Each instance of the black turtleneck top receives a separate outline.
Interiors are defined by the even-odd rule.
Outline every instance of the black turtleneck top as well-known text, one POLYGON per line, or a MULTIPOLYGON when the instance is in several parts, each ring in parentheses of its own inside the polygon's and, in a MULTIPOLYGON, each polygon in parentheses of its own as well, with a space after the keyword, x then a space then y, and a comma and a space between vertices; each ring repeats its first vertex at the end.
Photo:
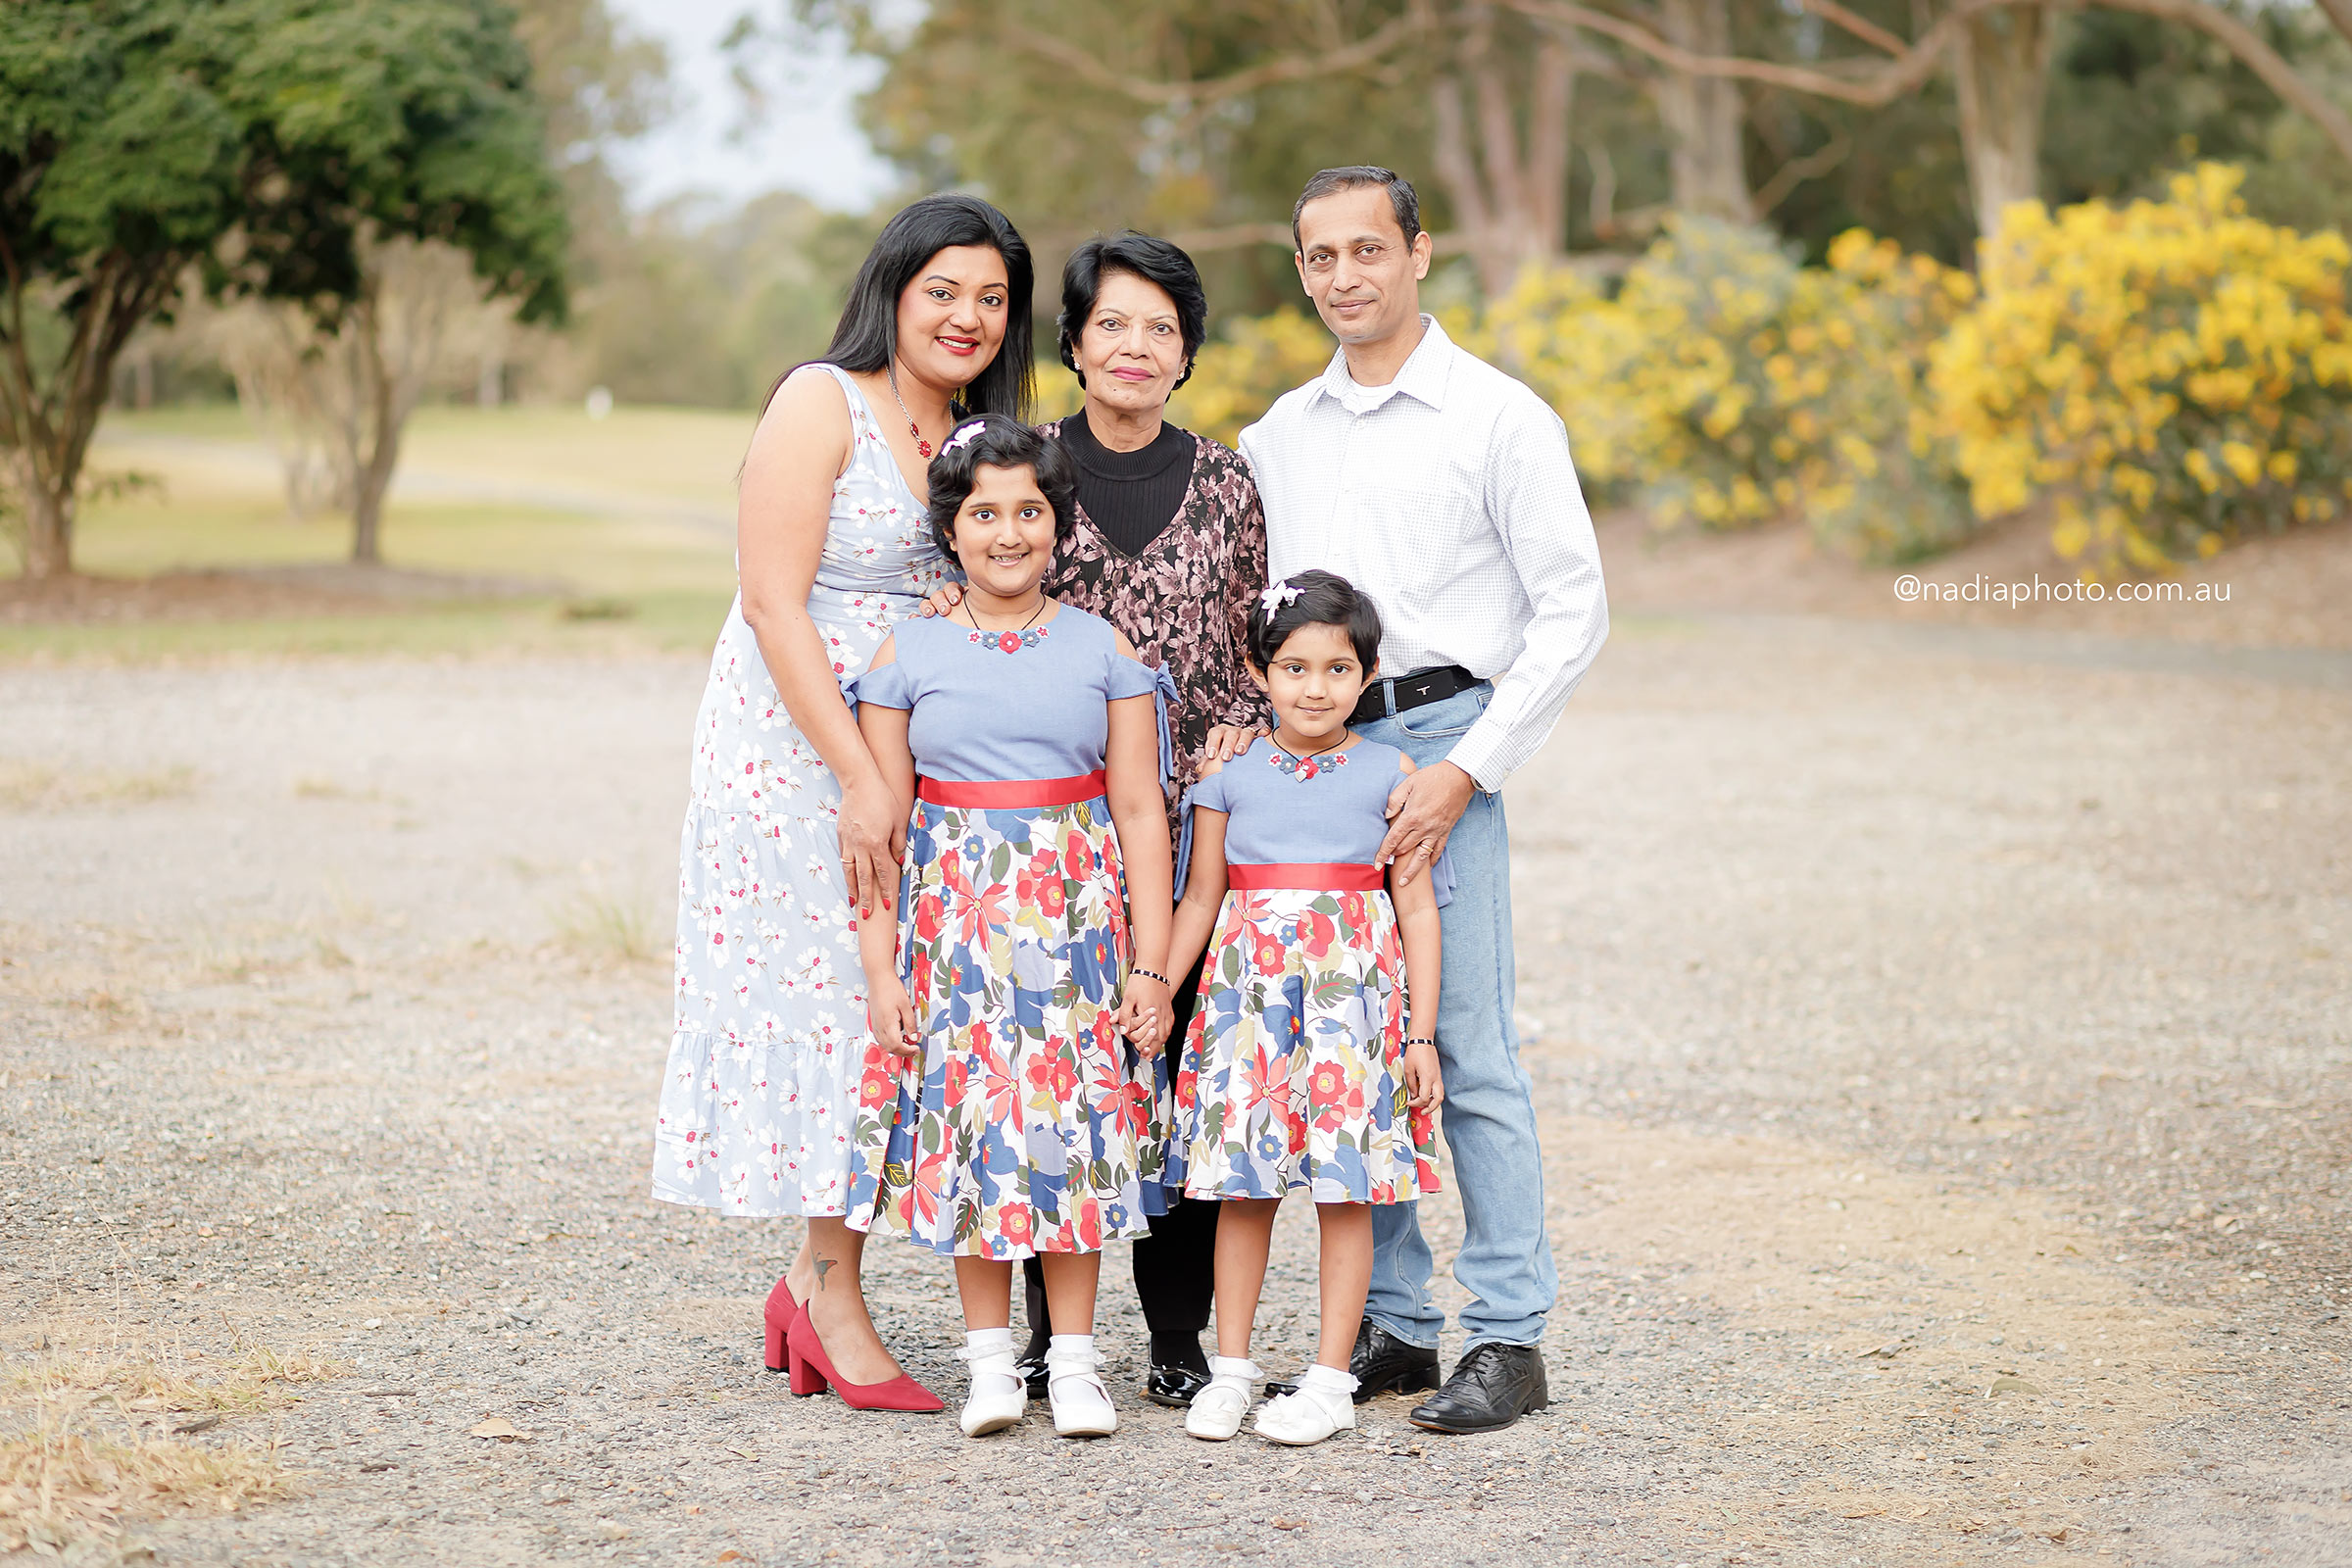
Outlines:
POLYGON ((1093 434, 1083 411, 1060 421, 1059 436, 1078 466, 1078 503, 1108 544, 1126 556, 1140 555, 1170 524, 1190 485, 1198 444, 1194 435, 1166 422, 1152 443, 1133 452, 1116 452, 1103 447, 1093 434))

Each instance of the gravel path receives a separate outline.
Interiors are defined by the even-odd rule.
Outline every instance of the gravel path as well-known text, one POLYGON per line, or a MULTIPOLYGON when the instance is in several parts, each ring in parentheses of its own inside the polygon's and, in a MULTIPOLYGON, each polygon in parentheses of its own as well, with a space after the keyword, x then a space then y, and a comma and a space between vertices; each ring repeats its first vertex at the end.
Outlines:
MULTIPOLYGON (((1141 1329, 1116 1256, 1102 1328, 1127 1427, 1105 1444, 1058 1444, 1041 1422, 980 1445, 940 1417, 862 1416, 789 1396, 760 1365, 755 1311, 795 1232, 664 1209, 644 1198, 653 1092, 666 1038, 667 888, 699 662, 375 663, 0 671, 0 1346, 9 1356, 0 1429, 40 1420, 29 1379, 128 1358, 215 1368, 254 1345, 335 1359, 341 1374, 176 1441, 219 1451, 274 1447, 299 1494, 224 1515, 133 1519, 75 1557, 242 1564, 633 1562, 1317 1563, 1398 1556, 1436 1563, 2345 1562, 2352 1488, 2344 1441, 2347 1175, 2352 695, 2331 683, 2052 662, 1977 638, 1931 644, 1829 620, 1628 619, 1548 752, 1515 783, 1522 978, 1563 1290, 1546 1349, 1556 1405, 1490 1439, 1429 1439, 1380 1399, 1357 1436, 1306 1451, 1196 1444, 1139 1396, 1141 1329)), ((907 1249, 876 1248, 876 1315, 913 1371, 954 1396, 960 1385, 950 1276, 907 1249)), ((1311 1348, 1311 1218, 1294 1206, 1281 1225, 1262 1360, 1293 1367, 1311 1348)), ((192 1423, 148 1398, 75 1416, 118 1441, 192 1423)), ((1443 1259, 1459 1230, 1450 1197, 1429 1215, 1443 1259)))

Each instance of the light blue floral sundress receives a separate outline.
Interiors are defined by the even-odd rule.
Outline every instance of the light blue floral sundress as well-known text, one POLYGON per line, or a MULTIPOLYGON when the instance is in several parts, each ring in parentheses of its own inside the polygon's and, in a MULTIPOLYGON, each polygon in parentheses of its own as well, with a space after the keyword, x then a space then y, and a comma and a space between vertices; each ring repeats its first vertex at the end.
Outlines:
MULTIPOLYGON (((846 1212, 855 1093, 866 1037, 866 1001, 836 832, 842 791, 833 774, 788 716, 737 597, 717 643, 696 725, 690 800, 682 834, 675 969, 674 1032, 660 1101, 652 1190, 656 1199, 751 1216, 838 1215, 846 1212)), ((868 403, 844 370, 821 365, 843 387, 854 437, 849 465, 834 484, 826 537, 808 606, 845 691, 897 621, 951 575, 868 403)))

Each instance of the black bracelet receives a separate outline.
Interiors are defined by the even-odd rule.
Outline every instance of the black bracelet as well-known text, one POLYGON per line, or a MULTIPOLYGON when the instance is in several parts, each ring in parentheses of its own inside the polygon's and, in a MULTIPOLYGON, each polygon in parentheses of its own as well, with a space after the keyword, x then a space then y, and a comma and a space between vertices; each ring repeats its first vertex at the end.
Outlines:
POLYGON ((1428 1045, 1434 1047, 1436 1043, 1433 1037, 1408 1037, 1403 1040, 1402 1044, 1407 1047, 1418 1045, 1428 1045))
POLYGON ((1172 982, 1162 975, 1139 965, 1131 968, 1131 974, 1150 979, 1172 989, 1172 982))

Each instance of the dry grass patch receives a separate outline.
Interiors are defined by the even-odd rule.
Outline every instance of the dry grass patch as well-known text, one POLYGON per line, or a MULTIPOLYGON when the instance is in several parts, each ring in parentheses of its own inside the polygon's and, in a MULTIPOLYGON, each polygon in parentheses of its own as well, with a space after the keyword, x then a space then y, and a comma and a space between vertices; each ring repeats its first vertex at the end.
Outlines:
POLYGON ((42 1399, 113 1400, 127 1410, 152 1409, 244 1413, 281 1403, 292 1396, 287 1385, 324 1381, 348 1375, 349 1365, 246 1343, 227 1360, 181 1348, 168 1354, 160 1348, 130 1355, 100 1351, 53 1354, 13 1374, 12 1385, 42 1399))
POLYGON ((126 1522, 177 1513, 224 1513, 292 1494, 298 1480, 277 1462, 275 1442, 258 1445, 225 1435, 205 1438, 234 1420, 293 1399, 292 1386, 343 1377, 351 1369, 342 1363, 283 1351, 240 1336, 228 1354, 216 1356, 162 1342, 54 1351, 12 1373, 0 1404, 0 1551, 62 1552, 79 1542, 114 1542, 126 1522))
POLYGON ((600 880, 591 878, 584 887, 551 906, 551 922, 557 942, 588 962, 647 963, 667 956, 666 934, 643 902, 608 892, 600 880))
POLYGON ((204 1446, 169 1438, 112 1439, 75 1428, 73 1415, 44 1409, 42 1420, 29 1430, 0 1438, 0 1550, 32 1549, 43 1554, 61 1553, 81 1540, 119 1538, 124 1521, 179 1513, 223 1513, 289 1494, 294 1486, 270 1449, 239 1444, 204 1446))
POLYGON ((151 772, 112 772, 102 769, 63 768, 23 760, 0 760, 0 808, 27 811, 136 805, 184 798, 194 793, 197 778, 193 769, 183 765, 151 772))

